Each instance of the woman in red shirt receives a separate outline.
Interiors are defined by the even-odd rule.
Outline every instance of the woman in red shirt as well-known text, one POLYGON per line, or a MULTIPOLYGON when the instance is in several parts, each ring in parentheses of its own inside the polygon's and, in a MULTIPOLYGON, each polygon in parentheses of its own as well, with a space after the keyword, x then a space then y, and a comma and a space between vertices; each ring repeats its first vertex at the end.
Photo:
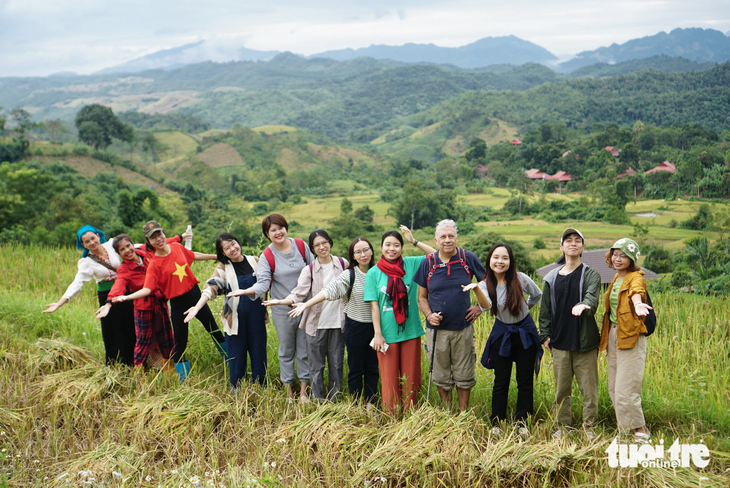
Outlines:
MULTIPOLYGON (((156 343, 160 354, 165 361, 171 357, 174 343, 173 332, 169 316, 166 299, 158 289, 149 296, 134 300, 134 317, 136 337, 133 362, 135 367, 143 366, 152 350, 152 345, 156 343)), ((117 278, 107 297, 107 302, 97 310, 96 317, 101 318, 107 315, 112 306, 112 300, 129 292, 135 292, 143 288, 147 269, 154 253, 147 251, 143 248, 136 248, 130 236, 126 234, 121 234, 113 240, 113 247, 123 260, 117 271, 117 278)), ((181 242, 184 236, 179 235, 166 239, 167 244, 181 242)))
MULTIPOLYGON (((167 243, 164 231, 157 221, 149 221, 144 225, 143 230, 147 244, 147 249, 154 252, 146 274, 143 288, 133 294, 114 298, 113 303, 139 299, 149 296, 153 290, 159 290, 169 300, 174 334, 174 348, 173 357, 181 381, 185 380, 189 372, 189 361, 185 361, 184 354, 188 340, 188 325, 185 321, 184 312, 197 304, 202 292, 189 265, 196 260, 215 260, 217 255, 194 252, 177 243, 167 243)), ((216 346, 225 358, 225 338, 207 304, 197 314, 198 319, 212 336, 216 346)))

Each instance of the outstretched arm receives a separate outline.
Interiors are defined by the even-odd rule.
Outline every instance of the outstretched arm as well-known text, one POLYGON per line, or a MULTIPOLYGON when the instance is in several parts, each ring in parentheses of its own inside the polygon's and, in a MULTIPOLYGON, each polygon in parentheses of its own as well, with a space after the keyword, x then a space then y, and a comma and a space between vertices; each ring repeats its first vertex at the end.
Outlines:
POLYGON ((293 304, 292 310, 288 313, 290 317, 297 317, 303 313, 306 309, 311 307, 326 300, 326 297, 323 291, 321 291, 306 302, 293 304))
POLYGON ((420 241, 416 241, 412 234, 412 233, 408 227, 404 225, 400 225, 399 227, 405 238, 408 242, 412 244, 415 242, 417 247, 421 250, 426 254, 431 254, 437 251, 430 246, 420 241))

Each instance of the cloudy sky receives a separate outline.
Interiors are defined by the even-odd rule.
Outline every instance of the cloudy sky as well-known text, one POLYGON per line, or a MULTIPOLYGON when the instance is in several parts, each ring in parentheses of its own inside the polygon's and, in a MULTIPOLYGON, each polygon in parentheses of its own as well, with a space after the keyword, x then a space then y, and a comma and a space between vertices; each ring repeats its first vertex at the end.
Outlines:
POLYGON ((678 28, 699 27, 730 32, 730 0, 514 0, 510 1, 474 0, 273 0, 261 2, 226 0, 0 0, 0 76, 44 75, 62 71, 89 73, 157 51, 200 40, 211 44, 242 45, 252 49, 289 51, 308 54, 334 49, 365 47, 374 44, 433 43, 442 46, 456 47, 490 36, 514 35, 542 46, 563 59, 578 52, 678 28))

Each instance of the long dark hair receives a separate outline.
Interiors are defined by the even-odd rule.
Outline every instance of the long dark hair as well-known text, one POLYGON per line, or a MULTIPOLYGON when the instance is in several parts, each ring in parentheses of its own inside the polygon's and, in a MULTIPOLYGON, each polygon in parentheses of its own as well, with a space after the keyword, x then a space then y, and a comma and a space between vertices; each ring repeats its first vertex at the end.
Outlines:
POLYGON ((368 264, 368 268, 372 268, 375 264, 373 246, 367 238, 363 237, 356 237, 351 243, 349 247, 348 253, 348 257, 349 261, 348 269, 354 268, 358 266, 358 263, 355 257, 354 252, 355 245, 359 242, 366 242, 370 248, 371 254, 370 260, 368 264))
POLYGON ((503 246, 507 251, 509 257, 510 263, 509 267, 505 273, 505 277, 507 292, 506 308, 512 316, 516 317, 520 315, 523 300, 525 300, 523 288, 518 276, 518 271, 512 250, 506 243, 497 243, 492 246, 487 255, 486 260, 486 272, 484 280, 486 282, 488 294, 492 305, 491 310, 491 315, 496 316, 498 310, 497 295, 497 279, 490 265, 492 256, 496 249, 503 246))
POLYGON ((225 241, 235 241, 240 247, 241 243, 233 234, 224 232, 224 233, 219 234, 215 242, 215 247, 216 251, 217 259, 220 263, 226 264, 230 262, 230 260, 225 254, 222 244, 225 241))

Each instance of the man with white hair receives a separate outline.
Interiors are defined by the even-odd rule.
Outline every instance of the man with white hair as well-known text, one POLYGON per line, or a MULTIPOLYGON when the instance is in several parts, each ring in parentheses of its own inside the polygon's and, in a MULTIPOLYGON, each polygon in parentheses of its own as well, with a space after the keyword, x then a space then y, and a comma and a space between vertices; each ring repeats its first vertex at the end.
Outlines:
POLYGON ((476 356, 474 345, 474 331, 473 322, 481 313, 479 306, 471 306, 469 293, 464 293, 461 287, 470 284, 475 276, 478 282, 483 279, 486 271, 482 263, 474 253, 457 247, 458 240, 457 225, 453 220, 446 219, 438 223, 435 230, 435 235, 438 251, 423 260, 413 280, 420 286, 418 298, 419 308, 426 317, 427 327, 427 342, 429 349, 429 361, 433 361, 433 381, 437 386, 442 400, 448 407, 452 403, 452 388, 456 385, 459 407, 463 412, 468 406, 470 392, 476 383, 475 378, 475 368, 476 356), (434 334, 436 335, 435 347, 432 347, 434 334))

